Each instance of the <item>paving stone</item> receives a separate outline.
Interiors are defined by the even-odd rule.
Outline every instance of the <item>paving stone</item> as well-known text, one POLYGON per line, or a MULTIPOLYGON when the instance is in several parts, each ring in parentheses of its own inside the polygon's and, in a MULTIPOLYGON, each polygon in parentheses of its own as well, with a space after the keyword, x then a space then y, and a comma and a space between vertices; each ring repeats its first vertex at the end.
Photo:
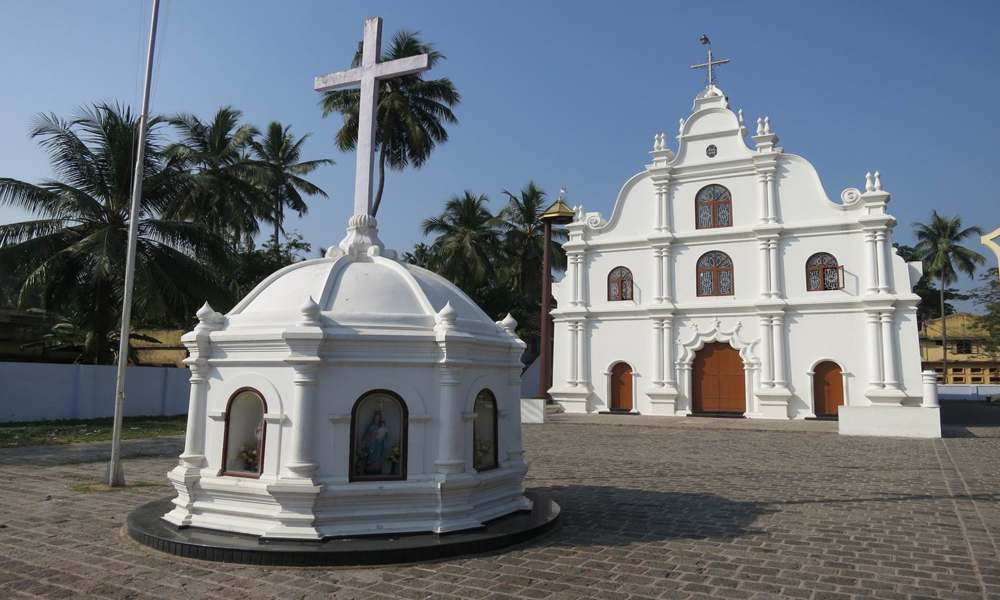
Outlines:
POLYGON ((127 478, 165 484, 102 494, 73 492, 72 485, 102 477, 107 444, 88 444, 0 450, 0 598, 100 598, 137 600, 408 599, 658 599, 955 600, 1000 600, 1000 491, 1000 411, 984 406, 983 426, 962 427, 961 437, 935 441, 838 437, 831 423, 750 423, 738 420, 562 417, 549 424, 524 427, 524 444, 532 467, 525 484, 553 497, 564 509, 560 525, 546 536, 501 553, 415 565, 365 569, 290 569, 204 563, 161 555, 121 537, 121 527, 130 509, 172 492, 164 478, 181 450, 182 438, 127 441, 127 478))

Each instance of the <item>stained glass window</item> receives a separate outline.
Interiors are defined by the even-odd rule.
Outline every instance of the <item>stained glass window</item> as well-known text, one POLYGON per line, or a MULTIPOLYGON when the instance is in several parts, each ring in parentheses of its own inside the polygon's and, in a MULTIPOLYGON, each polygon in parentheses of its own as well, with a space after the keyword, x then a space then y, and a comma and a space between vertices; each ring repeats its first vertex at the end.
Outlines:
POLYGON ((625 267, 617 267, 609 273, 608 280, 608 297, 609 301, 633 300, 633 280, 631 271, 625 267))
POLYGON ((476 415, 473 426, 473 465, 476 471, 484 471, 498 467, 497 412, 496 400, 490 390, 483 390, 477 395, 474 405, 474 411, 476 415))
POLYGON ((807 262, 807 291, 836 290, 843 289, 843 267, 838 265, 836 258, 828 253, 818 253, 811 256, 807 262))
POLYGON ((732 199, 730 191, 722 185, 713 184, 700 189, 696 196, 696 228, 700 229, 732 226, 732 199))
POLYGON ((697 262, 698 296, 734 295, 734 285, 733 262, 727 254, 719 251, 711 251, 701 256, 697 262))

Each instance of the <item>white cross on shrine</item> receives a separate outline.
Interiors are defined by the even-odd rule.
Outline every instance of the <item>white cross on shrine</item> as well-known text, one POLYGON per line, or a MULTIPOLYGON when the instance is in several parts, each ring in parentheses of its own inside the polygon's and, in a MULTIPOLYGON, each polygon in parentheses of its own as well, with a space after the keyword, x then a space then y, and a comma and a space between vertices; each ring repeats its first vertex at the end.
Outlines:
POLYGON ((717 60, 713 60, 713 53, 711 43, 707 37, 703 35, 700 43, 708 45, 708 59, 706 63, 698 64, 691 67, 692 69, 705 68, 707 67, 708 71, 708 86, 710 87, 715 85, 715 76, 713 68, 714 65, 720 65, 730 62, 729 59, 717 60))
POLYGON ((360 83, 361 91, 359 110, 359 122, 354 210, 355 215, 371 215, 375 147, 374 142, 376 126, 375 118, 378 102, 378 80, 421 72, 429 69, 429 57, 425 54, 384 62, 380 62, 382 18, 367 19, 365 24, 361 66, 315 78, 314 89, 319 93, 360 83))

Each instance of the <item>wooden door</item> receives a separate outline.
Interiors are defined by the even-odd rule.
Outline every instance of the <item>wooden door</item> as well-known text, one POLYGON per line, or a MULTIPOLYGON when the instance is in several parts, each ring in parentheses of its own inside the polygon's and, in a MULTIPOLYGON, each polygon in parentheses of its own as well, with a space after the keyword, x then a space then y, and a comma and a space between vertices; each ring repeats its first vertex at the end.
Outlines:
POLYGON ((633 408, 632 399, 632 368, 626 363, 618 363, 613 368, 611 374, 611 408, 614 410, 630 410, 633 408))
POLYGON ((717 342, 708 344, 696 353, 692 368, 692 410, 696 412, 727 412, 742 413, 746 411, 745 388, 745 376, 743 362, 738 351, 727 344, 717 342))
POLYGON ((843 396, 843 380, 841 368, 835 363, 831 361, 826 361, 816 365, 813 381, 815 407, 814 411, 817 416, 834 416, 838 414, 838 407, 844 404, 843 396))

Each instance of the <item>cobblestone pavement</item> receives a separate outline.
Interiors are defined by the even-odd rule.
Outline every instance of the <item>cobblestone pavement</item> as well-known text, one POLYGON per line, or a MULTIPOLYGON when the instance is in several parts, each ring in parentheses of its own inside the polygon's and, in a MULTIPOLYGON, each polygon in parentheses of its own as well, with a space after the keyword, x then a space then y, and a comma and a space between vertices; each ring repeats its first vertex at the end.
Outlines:
MULTIPOLYGON (((158 554, 121 537, 121 526, 130 509, 171 492, 166 485, 108 493, 81 493, 71 487, 100 477, 104 463, 57 464, 58 448, 45 448, 47 465, 0 450, 0 598, 202 599, 435 598, 504 599, 508 598, 625 600, 632 598, 693 599, 719 598, 898 599, 1000 599, 1000 491, 1000 408, 980 407, 948 421, 965 437, 931 441, 844 437, 814 433, 652 427, 639 417, 631 425, 605 426, 558 421, 524 428, 524 440, 532 466, 526 485, 552 495, 564 508, 560 525, 546 536, 502 553, 432 563, 372 569, 282 569, 204 563, 158 554)), ((126 461, 129 479, 162 484, 175 458, 147 456, 126 461)), ((181 439, 137 446, 142 454, 180 452, 181 439)), ((79 460, 79 450, 67 449, 66 460, 79 460)))

